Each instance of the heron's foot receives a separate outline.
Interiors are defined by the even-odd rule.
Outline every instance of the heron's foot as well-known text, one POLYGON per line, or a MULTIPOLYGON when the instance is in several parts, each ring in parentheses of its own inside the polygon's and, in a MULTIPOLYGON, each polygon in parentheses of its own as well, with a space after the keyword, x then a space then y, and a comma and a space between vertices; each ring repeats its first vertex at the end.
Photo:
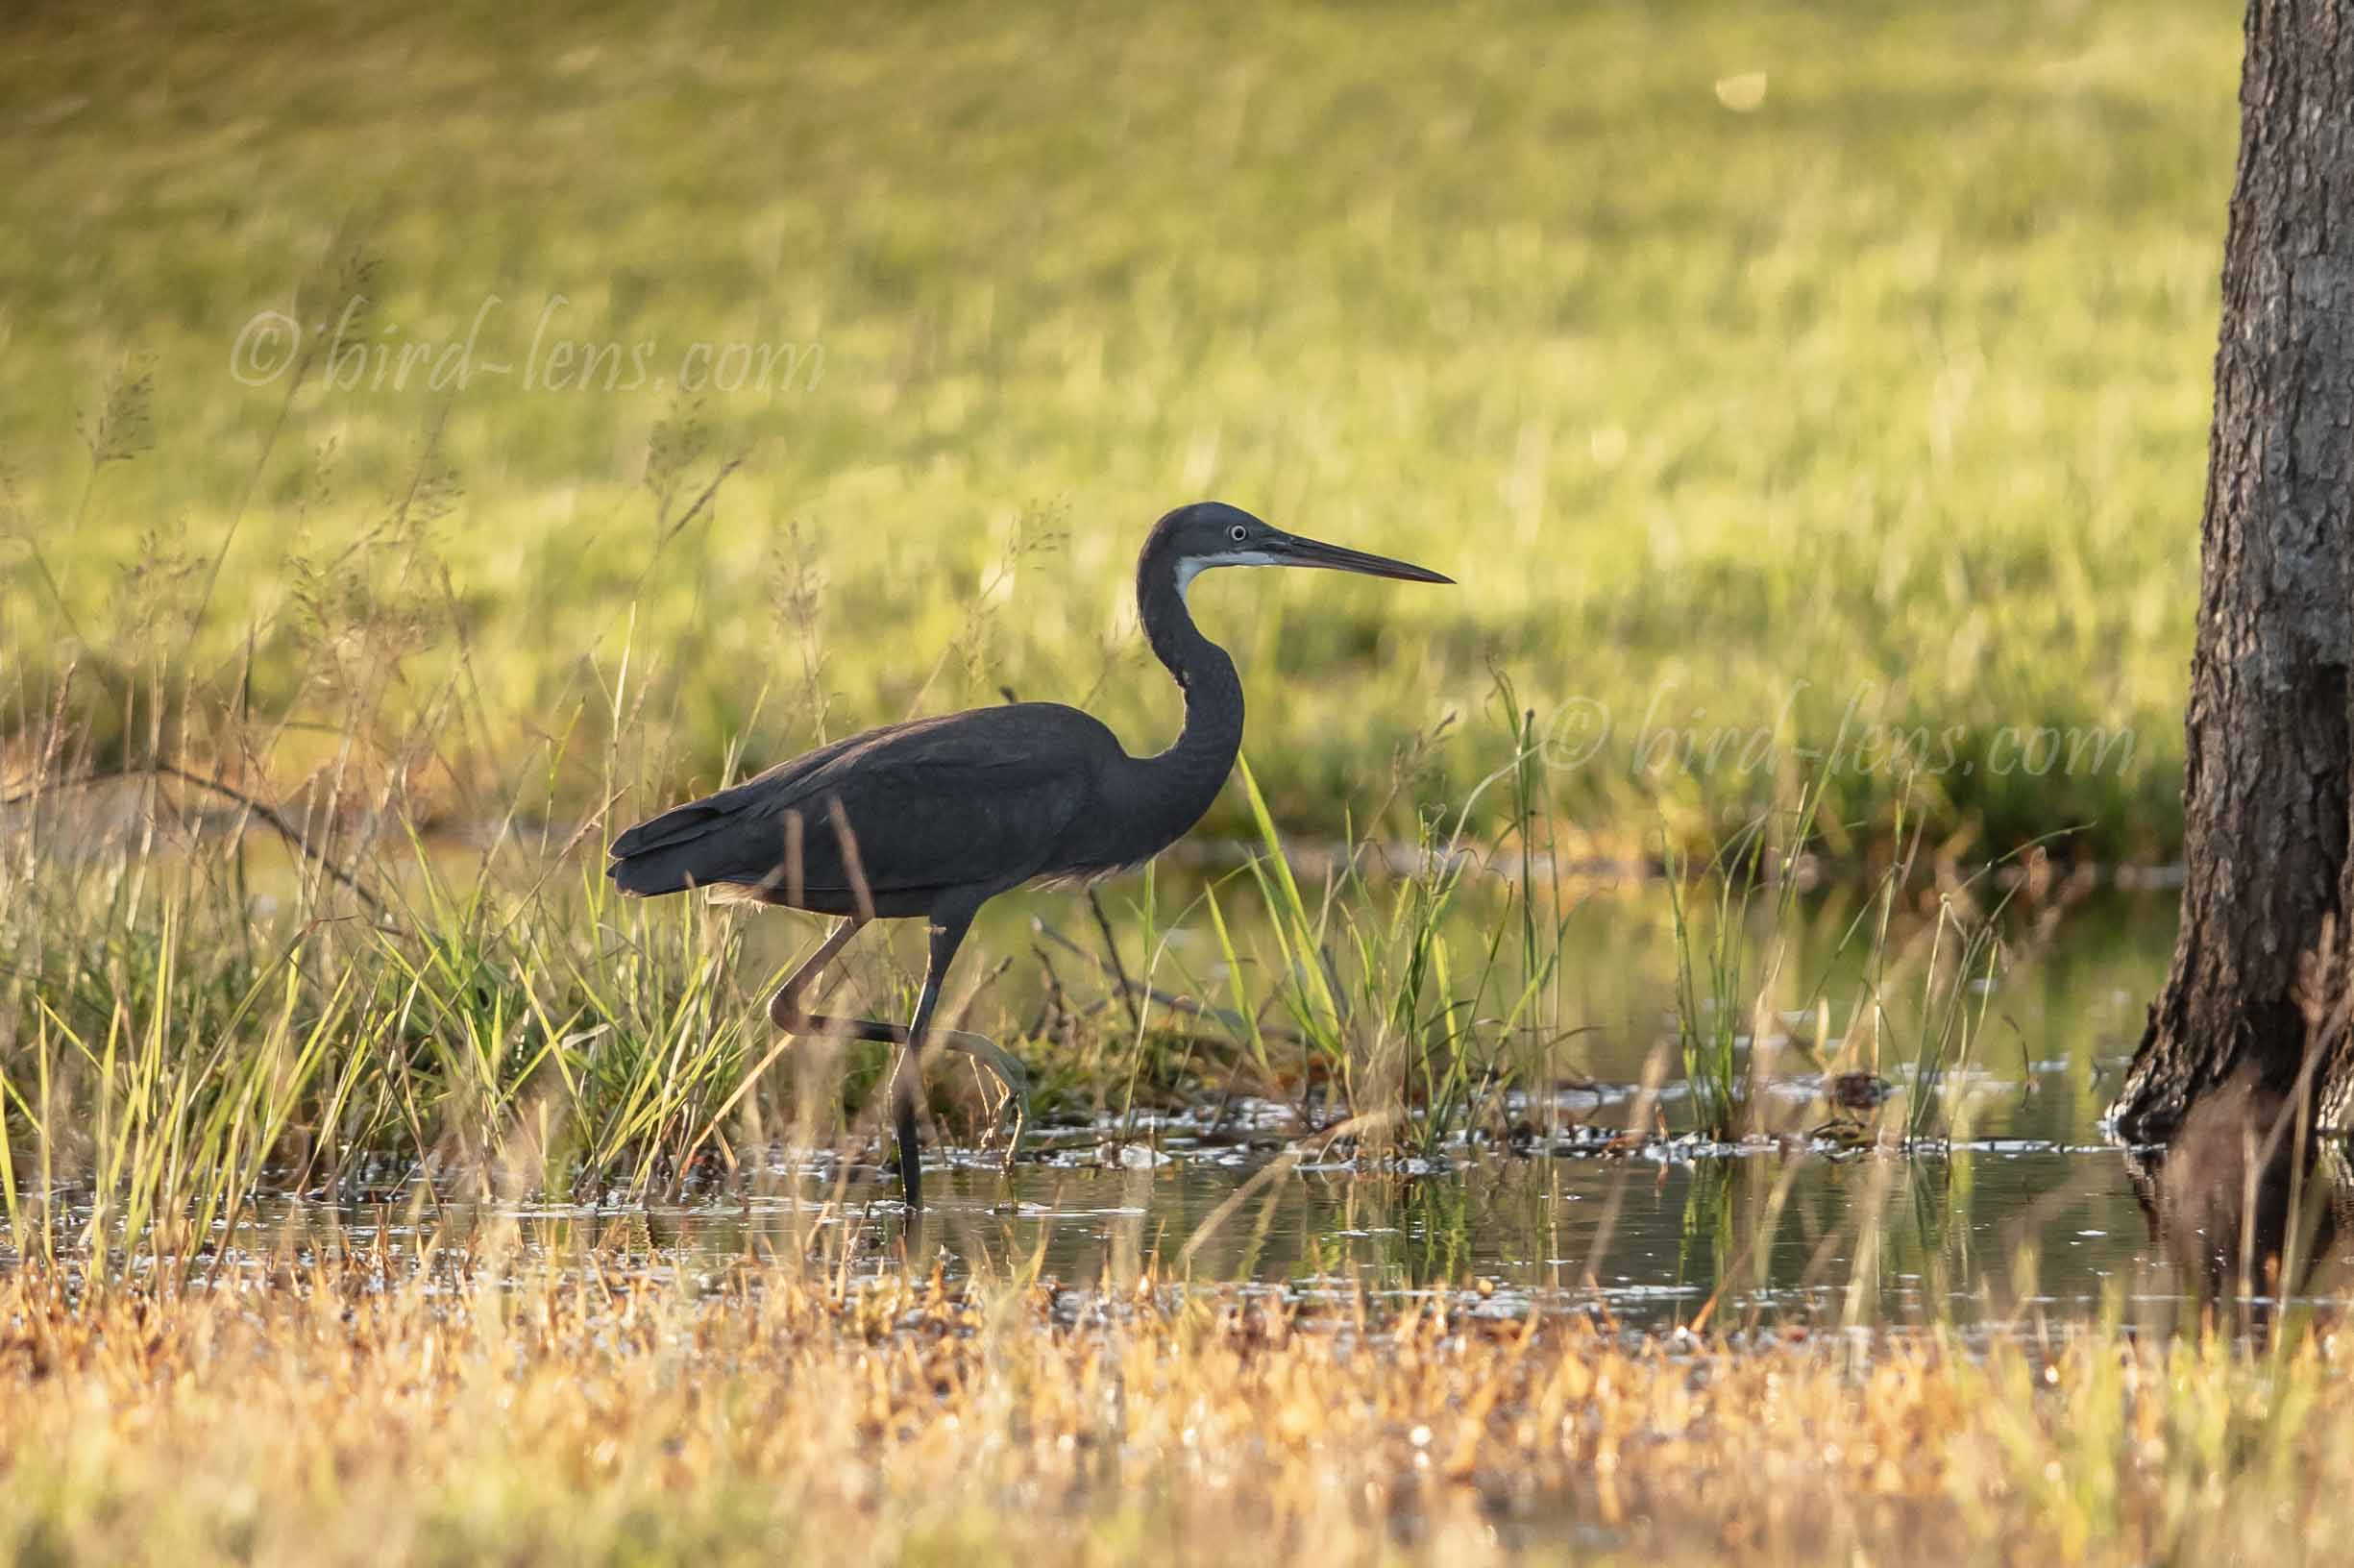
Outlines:
MULTIPOLYGON (((1000 1162, 1001 1173, 1010 1174, 1018 1159, 1031 1111, 1026 1083, 1009 1084, 998 1109, 998 1123, 1006 1135, 1005 1150, 1000 1162)), ((993 1129, 991 1136, 993 1140, 997 1129, 993 1129)))
POLYGON ((942 1031, 935 1037, 943 1046, 970 1056, 997 1079, 1004 1090, 996 1108, 996 1123, 982 1143, 986 1149, 1001 1130, 1006 1133, 1006 1145, 1000 1168, 1009 1173, 1018 1158, 1031 1113, 1028 1073, 1019 1060, 985 1037, 966 1030, 942 1031))

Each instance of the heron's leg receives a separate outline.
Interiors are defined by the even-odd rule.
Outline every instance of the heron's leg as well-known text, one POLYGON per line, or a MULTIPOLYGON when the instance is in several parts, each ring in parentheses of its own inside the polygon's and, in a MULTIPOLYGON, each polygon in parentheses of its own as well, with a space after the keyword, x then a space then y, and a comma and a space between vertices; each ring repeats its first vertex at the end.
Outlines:
POLYGON ((905 1205, 911 1210, 921 1209, 917 1120, 917 1097, 920 1083, 920 1056, 930 1034, 931 1020, 952 961, 970 924, 971 909, 935 910, 930 927, 930 947, 927 973, 908 1033, 908 1041, 894 1072, 891 1088, 894 1126, 905 1205))
POLYGON ((1001 1168, 1010 1171, 1018 1156, 1031 1112, 1028 1078, 1023 1063, 984 1035, 960 1029, 941 1029, 934 1032, 934 1041, 939 1047, 970 1055, 998 1081, 1005 1094, 997 1109, 1000 1122, 1011 1124, 1001 1168))
POLYGON ((821 944, 781 985, 772 999, 769 1010, 772 1024, 789 1033, 810 1033, 814 1018, 800 1007, 800 992, 820 975, 823 968, 863 927, 867 920, 854 915, 840 921, 821 944))
MULTIPOLYGON (((777 990, 769 1007, 772 1024, 791 1035, 835 1032, 845 1038, 904 1045, 916 1031, 883 1020, 826 1017, 806 1012, 800 995, 818 977, 825 966, 868 922, 856 916, 845 919, 777 990)), ((1010 1119, 1010 1135, 1003 1164, 1009 1170, 1018 1155, 1031 1112, 1026 1067, 985 1036, 963 1029, 934 1030, 931 1043, 973 1057, 997 1079, 1005 1092, 998 1109, 1001 1120, 1010 1119)), ((970 919, 969 915, 954 922, 953 935, 944 923, 933 926, 933 950, 923 999, 920 1001, 916 1030, 920 1030, 938 997, 938 990, 970 919)), ((902 1159, 903 1181, 908 1167, 902 1159)))

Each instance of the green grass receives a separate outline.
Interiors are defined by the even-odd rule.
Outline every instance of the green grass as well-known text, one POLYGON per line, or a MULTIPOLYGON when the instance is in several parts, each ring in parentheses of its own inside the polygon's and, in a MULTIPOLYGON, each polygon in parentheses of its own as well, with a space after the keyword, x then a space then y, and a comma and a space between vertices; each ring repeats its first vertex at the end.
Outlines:
POLYGON ((1211 493, 1300 529, 1430 562, 1463 581, 1433 592, 1299 574, 1212 580, 1196 606, 1246 669, 1258 777, 1287 831, 1336 835, 1345 800, 1380 797, 1401 741, 1461 715, 1404 804, 1458 799, 1513 755, 1508 728, 1476 720, 1501 666, 1566 764, 1598 710, 1610 720, 1596 756, 1543 772, 1571 848, 1702 841, 1821 773, 1831 842, 1909 791, 1932 845, 1991 854, 2061 827, 2101 856, 2171 856, 2223 208, 2236 126, 2237 8, 2209 0, 2127 8, 1785 6, 1212 9, 1140 16, 1108 7, 957 5, 791 15, 717 5, 359 17, 330 7, 35 8, 0 24, 0 661, 14 769, 29 768, 64 669, 98 766, 162 755, 295 794, 334 776, 428 822, 479 826, 515 802, 569 822, 603 799, 601 729, 624 728, 646 806, 854 726, 1015 692, 1084 701, 1142 747, 1171 732, 1176 704, 1133 633, 1128 563, 1152 516, 1211 493), (465 339, 488 297, 475 357, 518 368, 436 391, 233 380, 231 349, 257 310, 323 318, 357 288, 361 342, 397 347, 465 339), (550 337, 650 344, 649 375, 674 374, 696 341, 792 345, 804 373, 784 394, 522 385, 541 319, 550 337), (2039 728, 2132 734, 2126 764, 2022 767, 2017 747, 2039 728), (1926 769, 1827 750, 1879 723, 1924 732, 1926 769), (153 381, 147 418, 98 426, 124 371, 153 381))

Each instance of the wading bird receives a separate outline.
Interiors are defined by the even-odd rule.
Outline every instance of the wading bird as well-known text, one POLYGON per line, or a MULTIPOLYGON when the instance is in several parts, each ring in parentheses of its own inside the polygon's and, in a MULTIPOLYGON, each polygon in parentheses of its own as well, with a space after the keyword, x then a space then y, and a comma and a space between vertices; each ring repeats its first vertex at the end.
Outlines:
POLYGON ((885 726, 822 747, 733 787, 641 822, 613 841, 608 873, 626 894, 654 895, 700 888, 716 898, 781 905, 842 918, 840 923, 780 987, 769 1006, 772 1023, 789 1034, 830 1033, 904 1046, 890 1084, 899 1175, 909 1210, 921 1208, 916 1114, 920 1051, 930 1042, 975 1056, 1002 1082, 1013 1118, 1006 1162, 1016 1154, 1029 1112, 1026 1074, 1018 1061, 977 1033, 931 1028, 948 968, 980 905, 996 894, 1033 881, 1086 880, 1139 867, 1188 832, 1215 799, 1238 752, 1245 707, 1231 658, 1197 630, 1187 608, 1189 586, 1204 570, 1241 566, 1310 566, 1435 584, 1453 580, 1416 566, 1287 534, 1231 505, 1204 502, 1167 513, 1151 529, 1139 557, 1136 593, 1145 638, 1185 693, 1184 727, 1173 746, 1152 757, 1131 757, 1102 722, 1066 705, 1024 701, 885 726), (801 992, 869 919, 920 917, 929 922, 929 968, 909 1026, 806 1013, 801 992))

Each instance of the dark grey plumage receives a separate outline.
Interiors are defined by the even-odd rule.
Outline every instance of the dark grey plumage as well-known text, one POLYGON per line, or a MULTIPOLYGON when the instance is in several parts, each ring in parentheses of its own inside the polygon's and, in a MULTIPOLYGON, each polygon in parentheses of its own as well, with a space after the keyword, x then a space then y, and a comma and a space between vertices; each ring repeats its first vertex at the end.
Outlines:
POLYGON ((853 853, 875 917, 923 916, 945 892, 981 885, 1008 886, 1065 870, 1086 807, 1101 804, 1103 779, 1127 758, 1106 726, 1077 710, 1047 703, 1020 703, 902 723, 860 734, 779 765, 740 785, 659 816, 616 839, 611 875, 625 893, 655 895, 698 886, 733 888, 760 901, 843 916, 859 913, 859 878, 851 870, 853 853), (796 888, 788 834, 797 830, 802 850, 796 888), (851 833, 846 846, 836 830, 837 805, 851 833))
MULTIPOLYGON (((1137 598, 1146 639, 1186 694, 1186 721, 1177 742, 1157 756, 1132 758, 1101 722, 1060 703, 1021 702, 885 726, 807 752, 736 786, 641 822, 614 840, 608 873, 625 894, 651 895, 690 890, 845 917, 848 919, 777 993, 771 1016, 794 1033, 833 1026, 869 1040, 926 1041, 941 983, 975 910, 991 896, 1030 881, 1095 876, 1147 861, 1189 829, 1214 802, 1240 747, 1244 698, 1232 661, 1192 625, 1186 591, 1200 571, 1230 565, 1318 566, 1419 581, 1451 580, 1414 566, 1290 536, 1232 506, 1207 502, 1169 512, 1155 526, 1138 558, 1137 598), (930 970, 911 1026, 821 1018, 800 1011, 798 995, 822 963, 868 919, 926 917, 932 927, 930 970)), ((920 1206, 914 1114, 916 1049, 907 1051, 893 1083, 900 1172, 910 1208, 920 1206)), ((949 1030, 943 1041, 987 1060, 1027 1114, 1019 1065, 980 1037, 949 1030)))

